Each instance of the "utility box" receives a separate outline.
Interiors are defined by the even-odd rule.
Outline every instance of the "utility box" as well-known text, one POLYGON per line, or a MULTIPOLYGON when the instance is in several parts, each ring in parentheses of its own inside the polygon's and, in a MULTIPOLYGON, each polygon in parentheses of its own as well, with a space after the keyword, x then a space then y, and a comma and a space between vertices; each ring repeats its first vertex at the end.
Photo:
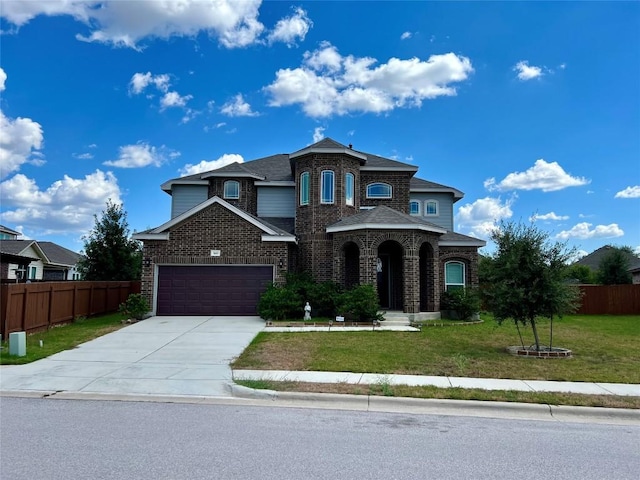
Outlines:
POLYGON ((15 332, 9 334, 9 354, 17 356, 26 356, 26 332, 15 332))

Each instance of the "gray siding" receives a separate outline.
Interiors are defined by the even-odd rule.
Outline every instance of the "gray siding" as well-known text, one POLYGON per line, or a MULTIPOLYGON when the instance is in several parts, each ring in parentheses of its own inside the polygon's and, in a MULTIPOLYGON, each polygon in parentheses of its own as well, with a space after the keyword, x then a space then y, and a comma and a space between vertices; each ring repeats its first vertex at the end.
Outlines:
POLYGON ((421 206, 421 216, 426 220, 450 231, 454 231, 453 224, 453 195, 446 193, 424 193, 410 192, 410 201, 415 200, 420 202, 421 206), (425 200, 434 200, 438 201, 438 216, 425 216, 425 200))
POLYGON ((295 213, 296 202, 295 195, 295 187, 258 187, 258 202, 257 211, 258 217, 268 217, 295 218, 295 213))
POLYGON ((172 190, 172 197, 171 218, 174 218, 179 215, 208 199, 208 185, 173 185, 172 190))

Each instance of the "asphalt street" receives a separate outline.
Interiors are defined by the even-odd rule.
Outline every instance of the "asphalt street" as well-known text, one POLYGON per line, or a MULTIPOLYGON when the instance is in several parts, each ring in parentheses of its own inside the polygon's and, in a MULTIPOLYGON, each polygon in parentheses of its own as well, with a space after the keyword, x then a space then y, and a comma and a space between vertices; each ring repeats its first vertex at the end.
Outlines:
POLYGON ((0 401, 1 447, 0 477, 14 480, 62 478, 120 479, 381 479, 549 479, 614 480, 635 479, 640 468, 640 427, 636 425, 617 425, 481 418, 436 415, 265 407, 259 406, 40 399, 1 397, 0 401))

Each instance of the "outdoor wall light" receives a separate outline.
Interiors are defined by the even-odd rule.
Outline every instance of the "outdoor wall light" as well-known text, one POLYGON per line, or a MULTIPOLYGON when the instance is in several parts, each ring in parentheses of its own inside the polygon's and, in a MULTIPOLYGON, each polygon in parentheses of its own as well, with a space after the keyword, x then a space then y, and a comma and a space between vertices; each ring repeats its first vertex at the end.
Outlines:
POLYGON ((283 259, 280 259, 278 265, 280 269, 282 269, 284 265, 283 259))

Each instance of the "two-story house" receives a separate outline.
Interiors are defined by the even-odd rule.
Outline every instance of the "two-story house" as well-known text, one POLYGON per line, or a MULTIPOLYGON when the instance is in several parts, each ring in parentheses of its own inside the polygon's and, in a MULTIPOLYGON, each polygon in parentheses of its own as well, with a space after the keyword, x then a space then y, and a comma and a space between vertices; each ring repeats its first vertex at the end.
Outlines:
POLYGON ((417 166, 362 152, 327 138, 291 154, 279 154, 167 181, 161 188, 172 196, 171 219, 159 227, 133 235, 144 243, 142 290, 157 315, 255 315, 257 302, 268 282, 282 282, 286 272, 307 271, 318 281, 332 280, 346 287, 362 283, 376 285, 382 308, 413 314, 439 311, 441 293, 448 289, 477 284, 478 248, 485 245, 484 241, 453 232, 453 204, 464 196, 458 189, 416 178, 417 166))

